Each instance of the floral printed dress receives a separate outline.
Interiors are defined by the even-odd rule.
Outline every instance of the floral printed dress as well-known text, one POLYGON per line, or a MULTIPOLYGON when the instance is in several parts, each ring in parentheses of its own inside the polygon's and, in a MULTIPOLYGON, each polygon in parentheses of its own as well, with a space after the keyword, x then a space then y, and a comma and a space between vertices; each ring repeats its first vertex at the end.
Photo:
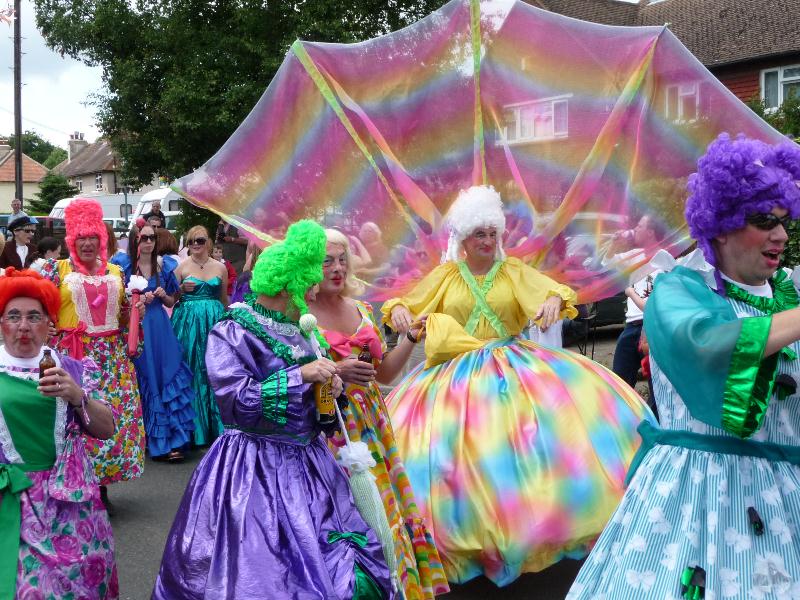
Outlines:
MULTIPOLYGON (((372 382, 368 387, 346 383, 345 392, 349 401, 343 413, 351 440, 366 442, 377 464, 371 470, 376 479, 390 526, 395 535, 395 552, 398 568, 398 578, 408 600, 427 598, 448 592, 449 588, 436 547, 416 504, 412 488, 396 446, 395 437, 378 383, 372 382)), ((356 332, 349 337, 337 332, 323 331, 336 360, 359 354, 364 343, 369 345, 375 361, 379 362, 386 350, 385 341, 373 318, 372 309, 368 304, 356 302, 362 320, 356 332)), ((334 452, 346 443, 340 433, 328 441, 334 452)))
MULTIPOLYGON (((8 499, 19 504, 19 551, 16 560, 16 581, 10 582, 14 589, 10 593, 0 575, 0 595, 4 598, 55 600, 114 600, 118 598, 118 582, 112 531, 107 514, 99 498, 99 492, 91 461, 86 454, 79 419, 65 400, 40 397, 30 383, 38 381, 38 365, 41 355, 30 359, 13 358, 0 346, 0 388, 7 390, 0 398, 0 471, 23 473, 31 484, 17 494, 1 489, 0 494, 12 494, 8 499), (6 393, 15 385, 27 386, 28 397, 6 393), (30 471, 45 456, 50 466, 30 471), (34 435, 24 424, 35 424, 34 435)), ((81 386, 90 398, 100 401, 99 384, 102 373, 88 358, 80 362, 53 353, 55 359, 81 386)), ((3 537, 17 534, 3 529, 3 537)), ((14 560, 14 556, 1 556, 0 560, 14 560)))
POLYGON ((105 274, 92 276, 85 275, 74 269, 71 260, 48 261, 42 273, 60 288, 61 303, 54 346, 60 351, 77 359, 89 357, 99 366, 104 375, 100 390, 103 396, 119 413, 116 431, 112 438, 103 441, 86 437, 87 450, 94 460, 95 469, 101 485, 137 478, 141 475, 144 467, 145 435, 140 397, 134 366, 127 354, 127 328, 120 328, 119 316, 126 303, 122 274, 119 266, 108 263, 105 274))

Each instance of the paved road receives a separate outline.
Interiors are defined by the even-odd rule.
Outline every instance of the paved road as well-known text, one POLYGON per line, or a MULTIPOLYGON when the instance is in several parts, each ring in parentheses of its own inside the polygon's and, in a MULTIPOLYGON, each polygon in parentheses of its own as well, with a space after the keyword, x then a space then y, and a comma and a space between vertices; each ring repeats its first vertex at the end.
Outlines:
MULTIPOLYGON (((140 481, 112 486, 109 493, 118 511, 112 522, 115 535, 120 582, 121 598, 125 600, 148 600, 160 564, 165 540, 183 490, 200 458, 199 454, 181 465, 147 462, 144 475, 140 481)), ((578 562, 565 561, 539 574, 525 576, 510 586, 504 588, 497 597, 506 600, 562 600, 578 570, 578 562)), ((498 594, 498 588, 487 580, 481 579, 459 587, 445 597, 452 600, 484 600, 491 594, 498 594)))
MULTIPOLYGON (((144 476, 138 481, 114 485, 110 489, 110 496, 117 509, 117 514, 112 521, 115 535, 120 578, 121 599, 126 600, 145 600, 149 598, 162 556, 166 536, 186 485, 202 454, 195 451, 184 464, 174 465, 147 461, 144 476)), ((525 575, 511 585, 500 589, 486 579, 477 579, 464 586, 455 586, 453 591, 445 597, 449 600, 485 600, 492 596, 506 600, 560 600, 564 598, 579 567, 579 563, 566 560, 541 573, 525 575)), ((599 331, 595 359, 605 364, 609 364, 614 342, 620 329, 599 331)))

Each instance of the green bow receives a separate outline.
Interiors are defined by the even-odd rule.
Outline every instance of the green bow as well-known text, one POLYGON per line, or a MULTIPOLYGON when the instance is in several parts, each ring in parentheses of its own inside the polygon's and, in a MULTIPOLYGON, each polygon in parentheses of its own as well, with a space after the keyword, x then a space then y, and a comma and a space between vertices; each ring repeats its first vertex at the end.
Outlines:
POLYGON ((362 548, 366 547, 368 540, 367 535, 355 532, 342 532, 332 531, 328 533, 327 542, 330 543, 334 543, 343 540, 349 541, 357 545, 362 548))
POLYGON ((32 482, 20 466, 9 464, 0 464, 0 494, 2 494, 2 503, 0 503, 0 529, 3 533, 0 537, 0 598, 14 598, 16 594, 16 581, 19 550, 21 518, 20 495, 24 490, 32 486, 32 482))
POLYGON ((703 598, 705 590, 703 585, 693 582, 696 578, 698 567, 687 567, 683 572, 681 576, 682 592, 683 598, 687 600, 699 600, 703 598))

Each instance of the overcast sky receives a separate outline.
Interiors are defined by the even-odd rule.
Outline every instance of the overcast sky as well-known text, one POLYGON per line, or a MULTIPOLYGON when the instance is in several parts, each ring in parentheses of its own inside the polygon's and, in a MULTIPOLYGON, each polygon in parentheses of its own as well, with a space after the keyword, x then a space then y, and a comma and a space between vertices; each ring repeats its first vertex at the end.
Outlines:
MULTIPOLYGON (((22 124, 23 130, 34 130, 50 142, 66 148, 69 134, 74 131, 84 132, 86 139, 92 142, 100 135, 94 124, 94 109, 85 105, 90 95, 102 90, 101 73, 99 68, 91 68, 71 59, 65 58, 47 48, 43 38, 35 26, 33 3, 29 0, 22 0, 22 124)), ((0 22, 0 135, 13 135, 14 127, 13 62, 13 27, 0 22)), ((8 0, 0 0, 0 6, 5 7, 8 0)))

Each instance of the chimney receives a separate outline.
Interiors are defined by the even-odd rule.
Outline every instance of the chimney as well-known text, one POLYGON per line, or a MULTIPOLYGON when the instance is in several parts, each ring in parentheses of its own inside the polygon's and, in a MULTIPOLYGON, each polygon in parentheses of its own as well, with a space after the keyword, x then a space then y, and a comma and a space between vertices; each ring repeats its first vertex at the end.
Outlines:
POLYGON ((68 146, 68 162, 70 162, 78 156, 89 144, 84 138, 84 134, 77 131, 70 135, 68 146))

